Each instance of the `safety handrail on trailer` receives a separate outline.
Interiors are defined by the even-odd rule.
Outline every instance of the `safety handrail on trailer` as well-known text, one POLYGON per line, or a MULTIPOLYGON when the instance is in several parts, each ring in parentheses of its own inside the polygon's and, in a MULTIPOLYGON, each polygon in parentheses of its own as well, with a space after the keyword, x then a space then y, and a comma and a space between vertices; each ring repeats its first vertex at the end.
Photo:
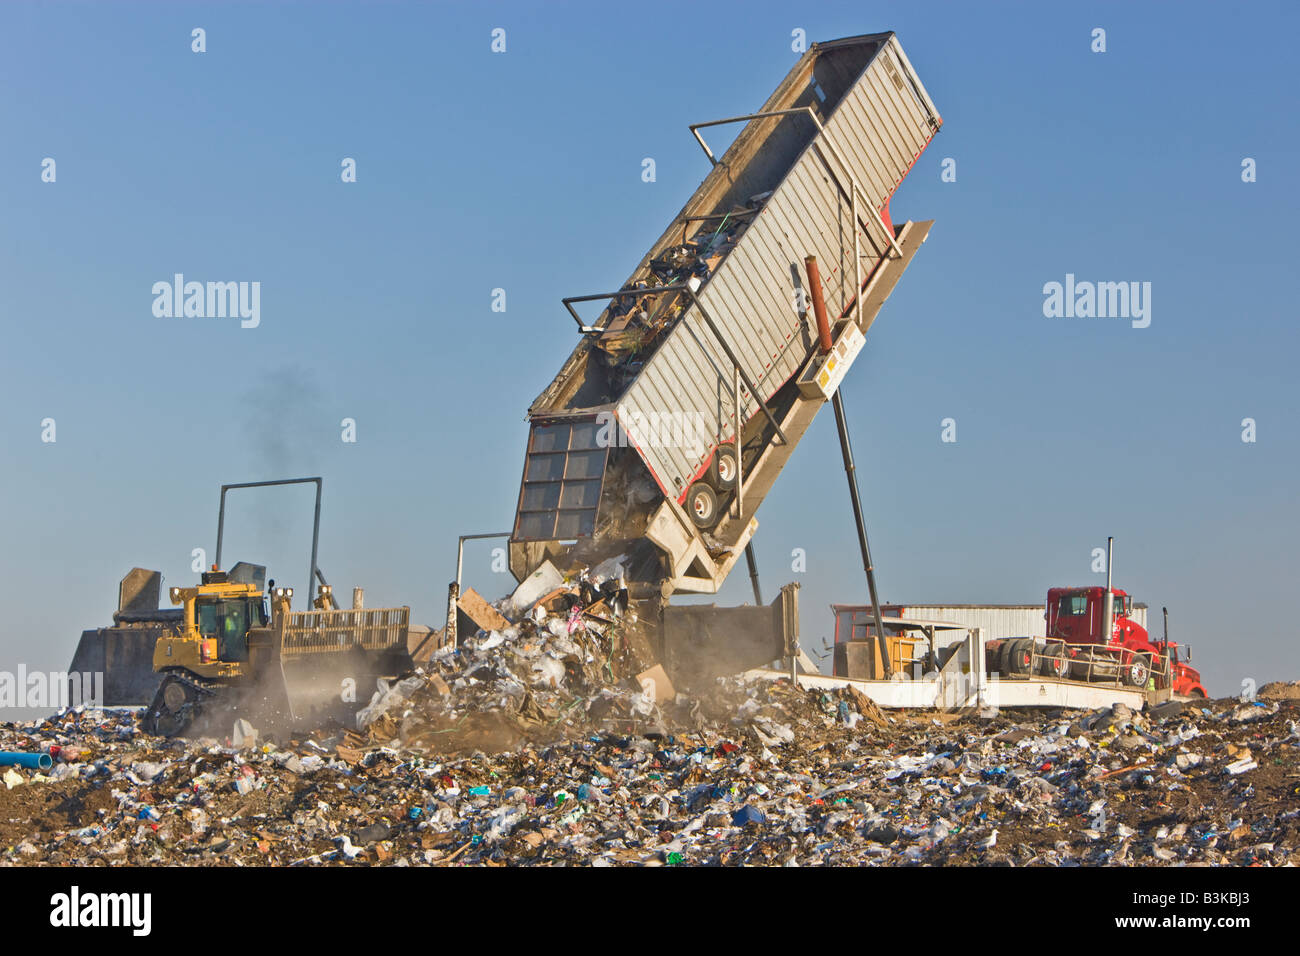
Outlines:
POLYGON ((606 300, 614 300, 624 297, 632 297, 684 291, 688 288, 684 282, 670 285, 650 286, 640 288, 626 289, 610 293, 600 293, 566 297, 560 300, 578 324, 580 333, 585 335, 605 331, 605 326, 587 326, 573 307, 573 303, 606 300))
MULTIPOLYGON (((1051 676, 1052 672, 1043 669, 1043 663, 1048 661, 1065 663, 1066 680, 1082 663, 1084 672, 1078 679, 1084 682, 1118 686, 1126 686, 1122 676, 1126 666, 1123 649, 1091 644, 1073 645, 1058 641, 1048 641, 1040 645, 1039 641, 1032 639, 1029 672, 1027 676, 1051 676), (1099 668, 1115 671, 1113 677, 1097 677, 1099 668), (1047 653, 1047 648, 1055 643, 1062 649, 1056 654, 1047 653)), ((1148 680, 1154 678, 1158 687, 1172 687, 1172 669, 1167 658, 1162 655, 1145 655, 1148 659, 1148 680)), ((1129 654, 1129 662, 1136 654, 1129 654)))

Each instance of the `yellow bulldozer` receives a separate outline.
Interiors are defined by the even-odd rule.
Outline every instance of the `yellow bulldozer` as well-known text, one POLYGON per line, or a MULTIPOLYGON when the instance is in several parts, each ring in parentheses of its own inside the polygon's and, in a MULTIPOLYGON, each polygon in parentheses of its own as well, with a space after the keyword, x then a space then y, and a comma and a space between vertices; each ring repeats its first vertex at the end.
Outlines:
POLYGON ((223 484, 218 522, 216 561, 196 587, 171 587, 170 603, 183 609, 179 615, 159 624, 161 630, 153 649, 152 670, 162 678, 141 720, 146 732, 168 736, 185 733, 200 717, 220 709, 278 727, 335 717, 346 720, 369 701, 379 679, 399 677, 413 669, 408 647, 409 607, 339 609, 316 563, 320 529, 321 477, 223 484), (220 569, 228 490, 302 484, 316 486, 309 584, 320 583, 313 610, 292 611, 293 588, 264 587, 265 567, 239 562, 227 571, 220 569))
POLYGON ((170 587, 170 601, 183 609, 181 620, 156 640, 152 668, 163 678, 141 721, 146 732, 166 736, 184 734, 203 714, 219 709, 278 724, 345 717, 369 700, 379 678, 396 678, 410 671, 412 664, 407 648, 409 608, 338 609, 329 586, 321 584, 313 611, 292 612, 293 588, 272 588, 268 596, 256 582, 237 579, 216 567, 203 573, 198 587, 170 587))

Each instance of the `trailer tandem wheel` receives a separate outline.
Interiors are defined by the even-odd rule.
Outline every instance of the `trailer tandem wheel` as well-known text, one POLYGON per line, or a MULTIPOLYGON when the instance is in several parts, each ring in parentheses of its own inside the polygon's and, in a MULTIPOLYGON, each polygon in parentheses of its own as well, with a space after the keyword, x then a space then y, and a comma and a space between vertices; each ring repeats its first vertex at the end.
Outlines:
POLYGON ((1022 639, 1011 641, 1007 653, 1007 672, 1016 675, 1024 675, 1030 672, 1032 664, 1032 648, 1030 639, 1022 639))
POLYGON ((717 494, 711 486, 703 481, 699 481, 691 486, 686 499, 686 509, 696 526, 704 530, 712 528, 717 522, 720 514, 719 503, 717 494))
POLYGON ((719 490, 728 491, 735 487, 739 473, 739 468, 734 443, 723 443, 718 449, 710 466, 709 475, 711 483, 719 490))

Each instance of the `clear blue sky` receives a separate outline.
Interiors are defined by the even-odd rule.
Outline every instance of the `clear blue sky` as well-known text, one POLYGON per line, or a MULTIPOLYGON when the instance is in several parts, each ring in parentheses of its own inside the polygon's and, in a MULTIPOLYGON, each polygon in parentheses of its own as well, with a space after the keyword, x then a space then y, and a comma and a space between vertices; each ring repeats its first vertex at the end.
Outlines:
MULTIPOLYGON (((1290 622, 1299 448, 1296 380, 1297 12, 1293 4, 937 4, 659 3, 0 5, 0 443, 1 669, 66 667, 81 628, 109 623, 119 577, 134 564, 162 569, 170 585, 189 581, 192 548, 213 549, 219 483, 320 473, 326 478, 321 566, 340 591, 364 584, 370 604, 410 603, 418 620, 440 622, 458 534, 509 528, 522 465, 526 408, 575 343, 559 298, 621 283, 708 170, 686 124, 756 109, 793 64, 792 29, 813 40, 894 29, 946 122, 892 203, 894 219, 936 219, 932 235, 876 324, 845 388, 883 598, 906 602, 1036 602, 1054 585, 1103 583, 1090 569, 1090 550, 1117 536, 1116 583, 1170 616, 1216 695, 1237 692, 1242 679, 1300 678, 1300 656, 1290 622), (193 279, 260 281, 261 327, 241 330, 236 319, 156 319, 151 286, 179 271, 193 279), (1152 323, 1043 317, 1043 285, 1065 277, 1152 282, 1152 323), (958 442, 940 443, 940 420, 957 419, 958 442), (356 158, 358 183, 340 182, 342 158, 356 158), (192 28, 206 29, 207 53, 191 53, 192 28), (1242 158, 1256 159, 1258 182, 1241 182, 1242 158), (339 440, 344 417, 357 420, 356 444, 339 440), (1093 28, 1106 29, 1107 52, 1090 52, 1093 28), (957 182, 940 182, 943 158, 956 159, 957 182), (657 182, 641 181, 642 158, 656 159, 657 182), (495 287, 507 289, 507 312, 490 311, 495 287), (490 52, 495 27, 506 29, 507 52, 490 52), (57 182, 41 182, 43 158, 56 160, 57 182), (1257 442, 1240 440, 1245 417, 1257 420, 1257 442), (57 442, 40 441, 44 418, 55 418, 57 442)), ((830 602, 866 599, 831 414, 822 415, 761 511, 756 544, 766 591, 798 578, 806 645, 830 633, 830 602), (791 549, 807 549, 807 574, 791 574, 791 549)), ((265 560, 284 583, 304 584, 310 495, 303 489, 245 500, 233 508, 228 557, 265 560)), ((482 546, 468 551, 466 581, 493 598, 510 589, 482 546)), ((720 604, 749 599, 744 573, 727 582, 720 604)))

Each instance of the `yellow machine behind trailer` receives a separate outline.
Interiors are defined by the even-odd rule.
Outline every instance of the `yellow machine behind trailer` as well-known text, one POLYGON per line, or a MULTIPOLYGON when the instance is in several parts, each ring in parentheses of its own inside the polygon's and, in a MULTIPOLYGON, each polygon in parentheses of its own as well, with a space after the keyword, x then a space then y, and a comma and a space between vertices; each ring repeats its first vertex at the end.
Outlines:
POLYGON ((345 715, 368 700, 376 679, 398 677, 412 669, 406 643, 409 607, 343 610, 335 609, 330 587, 322 584, 314 611, 292 612, 292 588, 273 588, 268 613, 266 597, 257 584, 230 580, 228 574, 213 567, 196 587, 171 587, 169 594, 172 603, 184 608, 180 628, 160 636, 154 650, 153 669, 164 676, 142 722, 146 732, 168 736, 184 733, 217 700, 249 707, 248 713, 262 719, 299 721, 345 715))

